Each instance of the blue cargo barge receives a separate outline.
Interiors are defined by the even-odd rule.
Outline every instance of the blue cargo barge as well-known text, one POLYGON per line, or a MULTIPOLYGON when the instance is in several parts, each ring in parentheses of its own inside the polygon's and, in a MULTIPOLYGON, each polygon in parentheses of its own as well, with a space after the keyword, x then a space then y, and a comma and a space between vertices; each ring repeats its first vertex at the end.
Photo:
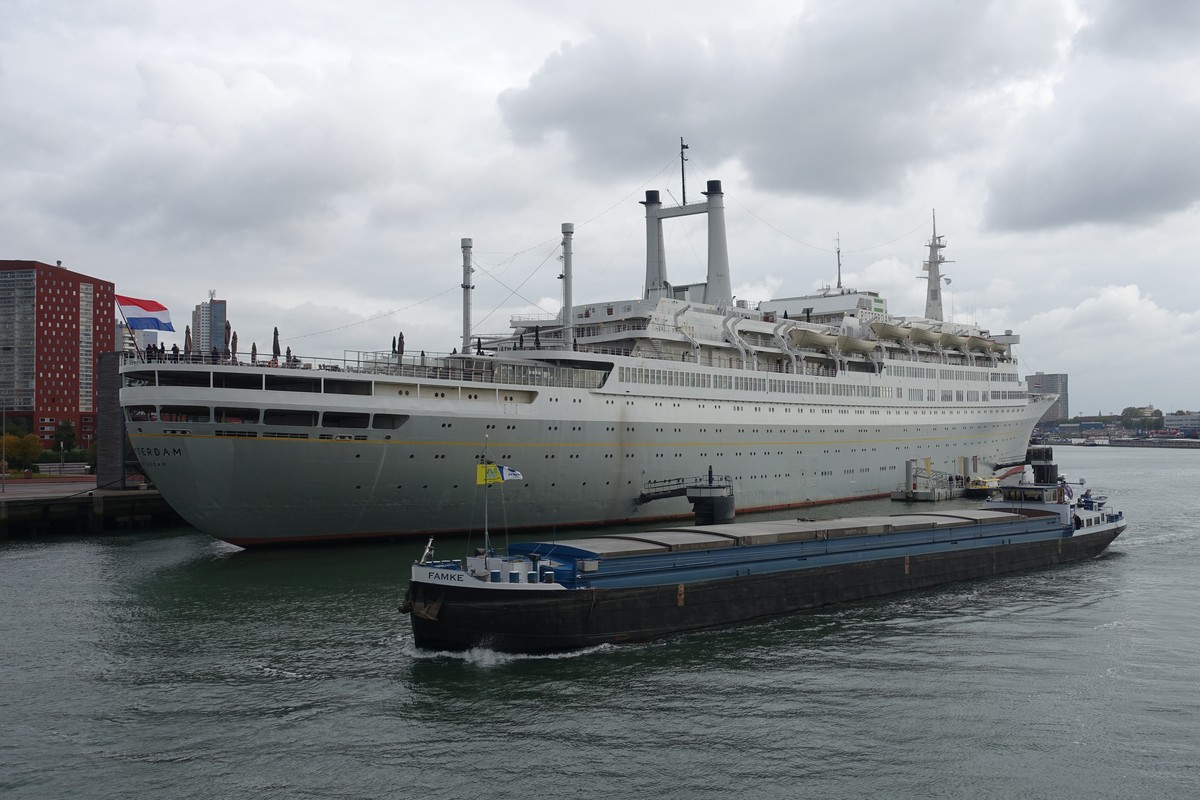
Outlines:
POLYGON ((463 560, 434 560, 428 554, 413 566, 404 610, 410 611, 416 646, 437 651, 482 647, 515 652, 551 652, 608 643, 645 640, 681 631, 721 626, 833 604, 1091 558, 1101 553, 1126 528, 1123 514, 1108 508, 1106 498, 1073 497, 1069 484, 1061 483, 1008 486, 980 509, 815 521, 776 521, 666 529, 564 541, 514 544, 503 554, 485 550, 463 560))

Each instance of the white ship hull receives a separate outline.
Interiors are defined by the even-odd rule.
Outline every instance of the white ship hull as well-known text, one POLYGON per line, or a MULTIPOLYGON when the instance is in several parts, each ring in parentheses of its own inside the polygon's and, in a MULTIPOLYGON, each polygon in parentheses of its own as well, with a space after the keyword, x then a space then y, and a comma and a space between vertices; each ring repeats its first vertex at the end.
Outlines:
MULTIPOLYGON (((682 387, 672 394, 649 394, 619 380, 620 369, 603 388, 585 389, 502 384, 374 376, 377 396, 350 402, 345 395, 184 387, 127 387, 121 399, 129 414, 128 431, 144 469, 176 510, 191 524, 221 539, 241 545, 312 540, 419 535, 481 528, 483 509, 472 468, 486 444, 491 457, 519 468, 525 480, 491 488, 491 519, 516 529, 647 521, 689 514, 691 508, 682 497, 638 506, 637 498, 649 481, 707 474, 709 467, 733 477, 737 508, 745 512, 887 495, 901 483, 908 458, 931 458, 935 470, 978 472, 1023 459, 1032 427, 1046 407, 1041 401, 991 402, 985 408, 920 406, 894 401, 820 403, 768 392, 758 396, 682 387), (202 402, 228 408, 321 411, 327 415, 370 411, 409 416, 399 429, 385 430, 181 420, 171 410, 197 407, 202 402), (166 410, 167 419, 138 419, 140 408, 166 410)), ((195 373, 196 366, 142 364, 136 372, 195 373)), ((258 375, 284 370, 216 366, 204 372, 258 375)), ((824 383, 871 387, 884 379, 867 374, 824 383)), ((618 364, 663 366, 630 358, 610 359, 618 364)))

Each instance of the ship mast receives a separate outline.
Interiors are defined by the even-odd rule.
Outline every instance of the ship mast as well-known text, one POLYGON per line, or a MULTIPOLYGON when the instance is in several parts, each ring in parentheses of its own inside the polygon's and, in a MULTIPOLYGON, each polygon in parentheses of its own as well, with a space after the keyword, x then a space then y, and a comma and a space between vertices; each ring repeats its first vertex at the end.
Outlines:
POLYGON ((932 236, 928 243, 929 251, 927 259, 924 263, 923 268, 928 274, 923 277, 928 281, 925 313, 925 317, 932 320, 943 321, 944 316, 941 293, 941 285, 943 278, 940 271, 940 266, 944 263, 948 263, 940 251, 946 246, 944 238, 936 233, 936 212, 934 209, 932 218, 933 222, 932 236))
POLYGON ((839 232, 836 239, 837 271, 837 287, 840 291, 843 287, 842 282, 842 267, 840 253, 841 255, 840 244, 840 232, 839 232))
POLYGON ((681 179, 682 189, 682 201, 681 205, 686 205, 686 170, 685 166, 687 159, 684 151, 690 148, 684 141, 682 136, 680 142, 681 179))

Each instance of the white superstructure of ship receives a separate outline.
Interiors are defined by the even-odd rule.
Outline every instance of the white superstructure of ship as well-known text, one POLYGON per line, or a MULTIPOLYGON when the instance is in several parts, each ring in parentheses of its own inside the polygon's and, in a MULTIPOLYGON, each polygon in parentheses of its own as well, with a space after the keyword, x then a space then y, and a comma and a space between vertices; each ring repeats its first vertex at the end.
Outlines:
POLYGON ((513 318, 509 334, 485 337, 471 334, 471 239, 463 239, 463 352, 445 356, 358 352, 336 361, 146 361, 143 353, 126 355, 121 400, 130 438, 147 475, 186 521, 213 536, 240 545, 465 532, 479 527, 483 508, 470 476, 485 442, 489 457, 520 469, 524 479, 509 487, 503 513, 510 531, 643 522, 690 514, 685 498, 638 502, 652 482, 705 474, 712 465, 732 478, 738 511, 767 510, 889 495, 903 479, 906 461, 925 458, 934 469, 971 476, 1023 461, 1032 427, 1054 397, 1027 394, 1011 347, 1019 338, 941 320, 941 239, 935 229, 929 244, 927 306, 924 318, 892 317, 878 294, 841 288, 749 305, 732 298, 721 183, 710 180, 702 202, 664 208, 656 191, 646 192, 647 281, 641 299, 573 305, 571 294, 573 225, 563 224, 563 310, 558 316, 513 318), (708 215, 707 282, 677 287, 667 280, 662 221, 690 214, 708 215))

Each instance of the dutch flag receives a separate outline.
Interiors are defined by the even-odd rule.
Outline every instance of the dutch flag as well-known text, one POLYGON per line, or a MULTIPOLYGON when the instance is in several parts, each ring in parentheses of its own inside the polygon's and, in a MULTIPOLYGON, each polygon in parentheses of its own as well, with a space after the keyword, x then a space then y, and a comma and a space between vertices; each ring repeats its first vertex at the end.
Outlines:
POLYGON ((167 307, 156 301, 115 295, 116 302, 130 330, 147 330, 174 331, 167 307))

